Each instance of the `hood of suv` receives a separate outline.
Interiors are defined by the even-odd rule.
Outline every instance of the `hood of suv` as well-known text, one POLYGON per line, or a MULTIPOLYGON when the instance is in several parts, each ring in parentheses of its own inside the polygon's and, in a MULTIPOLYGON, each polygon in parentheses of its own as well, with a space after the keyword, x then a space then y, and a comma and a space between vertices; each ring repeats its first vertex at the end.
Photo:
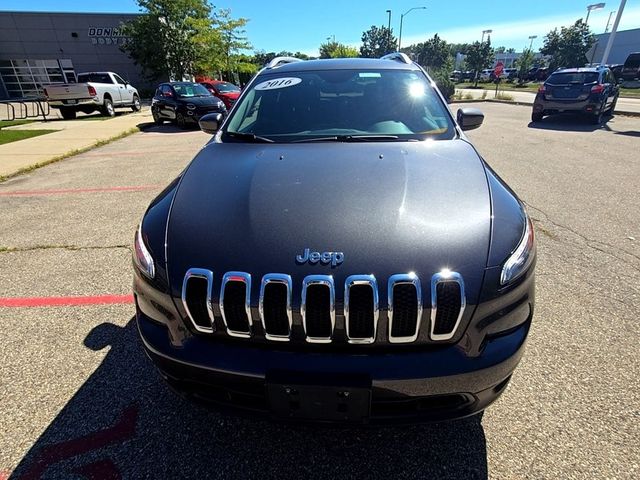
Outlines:
POLYGON ((296 284, 309 274, 332 274, 338 287, 349 274, 374 274, 382 285, 391 274, 416 272, 425 286, 432 275, 445 267, 464 275, 469 301, 475 297, 480 287, 489 249, 491 204, 484 165, 471 145, 461 140, 447 141, 350 143, 263 144, 211 143, 201 151, 184 174, 171 210, 167 232, 167 255, 169 277, 173 292, 178 295, 185 272, 191 267, 211 269, 218 280, 227 270, 251 273, 255 286, 265 273, 288 273, 296 284), (295 262, 305 249, 320 252, 342 252, 345 260, 337 266, 295 262))

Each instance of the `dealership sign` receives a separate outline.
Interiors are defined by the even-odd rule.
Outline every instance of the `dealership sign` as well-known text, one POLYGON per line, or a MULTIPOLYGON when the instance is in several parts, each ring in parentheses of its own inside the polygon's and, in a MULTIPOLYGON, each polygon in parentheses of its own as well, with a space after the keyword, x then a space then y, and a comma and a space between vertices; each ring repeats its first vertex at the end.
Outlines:
POLYGON ((93 45, 121 45, 125 43, 127 37, 124 36, 121 29, 117 27, 90 27, 88 30, 88 35, 93 45))

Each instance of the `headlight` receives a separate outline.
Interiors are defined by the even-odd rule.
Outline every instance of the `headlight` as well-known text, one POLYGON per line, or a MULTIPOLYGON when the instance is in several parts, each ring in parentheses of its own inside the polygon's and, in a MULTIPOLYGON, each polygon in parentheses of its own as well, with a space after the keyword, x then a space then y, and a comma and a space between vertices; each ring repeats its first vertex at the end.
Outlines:
POLYGON ((142 222, 136 232, 134 244, 134 260, 136 264, 142 272, 144 274, 149 278, 153 278, 155 274, 154 262, 152 257, 146 246, 142 237, 141 230, 142 222))
POLYGON ((524 233, 517 247, 504 264, 502 269, 500 282, 503 286, 517 278, 526 271, 535 257, 535 246, 534 231, 532 223, 528 215, 526 217, 524 233))
POLYGON ((222 108, 224 105, 225 104, 221 101, 219 102, 218 102, 217 106, 218 108, 222 108))

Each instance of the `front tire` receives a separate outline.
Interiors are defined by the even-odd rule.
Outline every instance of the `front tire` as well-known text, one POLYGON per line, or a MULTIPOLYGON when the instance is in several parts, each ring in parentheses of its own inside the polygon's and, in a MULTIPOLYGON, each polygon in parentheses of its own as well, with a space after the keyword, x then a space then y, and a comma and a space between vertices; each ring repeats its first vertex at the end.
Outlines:
POLYGON ((157 111, 152 109, 152 114, 154 122, 157 125, 162 125, 164 122, 160 117, 158 112, 157 111))
POLYGON ((105 98, 103 104, 102 112, 104 116, 113 117, 115 116, 115 110, 112 102, 110 98, 105 98))
POLYGON ((61 108, 60 111, 61 114, 64 120, 72 120, 76 118, 77 113, 75 109, 67 108, 61 108))
POLYGON ((141 110, 141 104, 138 95, 134 95, 133 98, 133 102, 131 106, 131 108, 133 112, 137 112, 141 110))
POLYGON ((186 129, 187 125, 186 119, 183 114, 178 112, 176 115, 176 123, 178 127, 182 129, 186 129))

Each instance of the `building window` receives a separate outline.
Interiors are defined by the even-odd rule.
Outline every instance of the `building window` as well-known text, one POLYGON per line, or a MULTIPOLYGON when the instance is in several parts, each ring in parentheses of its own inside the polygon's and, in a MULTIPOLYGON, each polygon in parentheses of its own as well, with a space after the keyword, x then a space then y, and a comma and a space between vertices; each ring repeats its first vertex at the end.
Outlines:
POLYGON ((0 77, 7 91, 9 98, 15 98, 38 97, 43 95, 42 86, 55 83, 75 82, 75 74, 71 60, 66 59, 54 60, 37 60, 16 59, 12 60, 0 60, 0 77))

